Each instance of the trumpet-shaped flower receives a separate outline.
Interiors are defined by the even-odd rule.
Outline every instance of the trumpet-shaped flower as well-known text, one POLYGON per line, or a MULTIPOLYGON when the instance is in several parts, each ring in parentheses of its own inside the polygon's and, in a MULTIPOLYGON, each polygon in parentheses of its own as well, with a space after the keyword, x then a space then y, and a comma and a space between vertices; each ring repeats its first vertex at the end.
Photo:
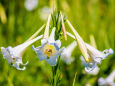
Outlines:
POLYGON ((17 69, 19 70, 23 70, 27 67, 20 68, 20 65, 27 65, 28 61, 26 64, 23 64, 22 60, 22 56, 24 52, 27 48, 29 46, 36 41, 43 37, 43 35, 37 37, 36 38, 29 41, 25 42, 24 43, 19 45, 15 47, 10 47, 12 46, 6 47, 8 48, 1 47, 1 52, 4 58, 5 59, 6 59, 9 64, 13 66, 17 69))
POLYGON ((76 41, 73 41, 70 45, 65 48, 64 49, 61 54, 61 59, 68 64, 69 64, 75 59, 71 57, 72 52, 75 48, 77 45, 76 41))
POLYGON ((100 79, 99 77, 98 84, 100 86, 115 86, 115 81, 114 83, 115 75, 115 70, 106 78, 105 79, 101 77, 100 79))
POLYGON ((57 57, 57 56, 61 55, 61 53, 63 49, 60 49, 61 45, 61 44, 60 40, 56 40, 55 42, 55 28, 56 30, 55 26, 52 30, 51 35, 50 33, 50 37, 48 37, 48 40, 47 37, 46 36, 48 36, 48 35, 45 35, 45 38, 46 37, 45 39, 44 37, 41 41, 41 45, 42 44, 40 47, 34 48, 34 47, 33 45, 33 50, 37 53, 38 57, 40 60, 41 62, 44 58, 47 62, 47 63, 51 65, 51 66, 55 66, 56 65, 57 57))
MULTIPOLYGON (((97 65, 98 64, 102 63, 101 62, 101 60, 105 59, 105 58, 114 53, 112 49, 111 48, 109 49, 105 49, 104 51, 100 51, 90 45, 86 43, 85 44, 85 45, 87 49, 89 57, 90 55, 89 62, 87 62, 83 65, 85 65, 85 70, 88 72, 92 71, 94 68, 95 70, 95 68, 97 65)), ((68 35, 74 39, 75 38, 71 33, 67 33, 68 35)), ((83 64, 85 61, 85 59, 84 61, 82 57, 83 64)))
POLYGON ((93 64, 89 66, 88 66, 84 69, 87 69, 85 70, 89 72, 93 70, 94 69, 96 69, 94 68, 98 65, 96 64, 101 64, 101 60, 102 60, 106 58, 110 55, 113 54, 113 50, 111 48, 109 49, 105 49, 104 51, 100 51, 90 45, 86 43, 85 43, 88 50, 88 52, 90 56, 92 61, 87 64, 93 64))

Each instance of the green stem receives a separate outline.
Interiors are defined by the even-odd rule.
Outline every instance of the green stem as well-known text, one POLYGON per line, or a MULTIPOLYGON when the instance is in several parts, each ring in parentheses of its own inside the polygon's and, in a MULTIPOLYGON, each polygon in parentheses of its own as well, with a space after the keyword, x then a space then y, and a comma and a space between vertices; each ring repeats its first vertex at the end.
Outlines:
POLYGON ((51 86, 59 86, 60 80, 60 58, 59 56, 56 66, 52 66, 52 73, 51 86))
POLYGON ((75 81, 77 73, 76 71, 75 76, 73 82, 73 86, 75 86, 75 81))

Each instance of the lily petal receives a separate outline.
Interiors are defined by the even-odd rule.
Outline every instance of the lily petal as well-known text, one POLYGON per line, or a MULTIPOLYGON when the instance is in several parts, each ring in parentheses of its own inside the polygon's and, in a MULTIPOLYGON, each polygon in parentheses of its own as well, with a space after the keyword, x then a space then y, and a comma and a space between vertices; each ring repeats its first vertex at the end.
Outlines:
POLYGON ((48 39, 49 35, 49 25, 51 18, 51 13, 48 18, 48 19, 45 31, 44 32, 44 38, 47 39, 48 39))
POLYGON ((43 27, 40 27, 30 38, 26 41, 29 41, 36 37, 36 36, 44 29, 45 25, 45 24, 41 26, 43 27))
POLYGON ((80 49, 84 58, 86 62, 89 62, 90 61, 89 57, 90 58, 88 54, 88 52, 84 42, 78 33, 69 21, 68 19, 67 22, 71 29, 75 35, 75 39, 76 38, 80 49))
POLYGON ((93 62, 87 63, 84 59, 82 55, 80 58, 82 60, 82 64, 85 66, 85 70, 86 72, 90 72, 96 68, 94 67, 98 67, 97 66, 96 62, 93 62))
POLYGON ((75 59, 71 57, 72 52, 77 45, 76 41, 73 41, 72 43, 65 48, 64 49, 61 54, 61 59, 67 63, 68 64, 69 64, 75 59))
POLYGON ((60 12, 62 24, 62 29, 65 40, 67 40, 67 36, 65 27, 63 17, 61 12, 60 12))
POLYGON ((46 59, 47 63, 51 65, 52 66, 56 66, 57 58, 57 56, 52 56, 48 59, 46 59))
POLYGON ((21 57, 23 53, 26 49, 26 48, 36 41, 42 38, 44 36, 42 35, 41 35, 37 37, 36 38, 30 41, 28 41, 24 43, 13 48, 13 52, 16 54, 14 55, 18 57, 19 55, 21 57))
POLYGON ((48 41, 53 42, 55 41, 55 32, 56 28, 54 26, 53 28, 49 38, 48 37, 48 41))
POLYGON ((61 41, 60 40, 56 40, 55 43, 57 47, 58 45, 59 49, 61 46, 61 41))
POLYGON ((42 60, 47 58, 48 57, 43 54, 41 49, 43 48, 41 47, 37 47, 36 49, 33 45, 32 48, 35 52, 36 52, 38 57, 40 60, 41 62, 42 60))

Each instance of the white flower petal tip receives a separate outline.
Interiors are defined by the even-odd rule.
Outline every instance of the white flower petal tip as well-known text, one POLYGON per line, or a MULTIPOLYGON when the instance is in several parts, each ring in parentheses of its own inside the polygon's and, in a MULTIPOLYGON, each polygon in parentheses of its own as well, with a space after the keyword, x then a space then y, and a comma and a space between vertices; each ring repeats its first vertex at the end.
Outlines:
POLYGON ((36 51, 36 49, 34 45, 32 45, 32 50, 36 51))
POLYGON ((43 45, 47 43, 47 38, 46 40, 45 38, 41 40, 41 44, 43 45))
POLYGON ((29 62, 28 60, 25 64, 21 64, 23 65, 27 65, 29 62))
POLYGON ((34 10, 37 6, 38 4, 38 0, 26 0, 24 4, 25 4, 25 8, 29 11, 30 11, 34 10))
POLYGON ((49 36, 48 41, 53 42, 55 41, 55 32, 56 28, 54 26, 51 32, 50 37, 49 36))
POLYGON ((25 70, 26 68, 27 67, 19 68, 18 66, 17 70, 25 70))
POLYGON ((61 41, 60 40, 56 40, 55 43, 60 49, 61 46, 61 41))
POLYGON ((114 53, 113 49, 109 48, 111 49, 107 49, 102 52, 105 54, 112 55, 114 53))

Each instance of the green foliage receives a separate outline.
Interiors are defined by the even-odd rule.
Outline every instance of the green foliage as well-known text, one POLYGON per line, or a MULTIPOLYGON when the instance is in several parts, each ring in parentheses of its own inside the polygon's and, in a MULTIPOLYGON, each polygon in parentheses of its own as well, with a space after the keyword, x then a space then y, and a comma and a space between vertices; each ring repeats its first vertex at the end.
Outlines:
MULTIPOLYGON (((92 34, 94 35, 97 46, 98 49, 102 51, 103 50, 108 48, 112 48, 115 52, 115 0, 57 0, 58 11, 59 10, 61 10, 67 17, 71 22, 81 36, 85 42, 90 43, 89 37, 91 33, 92 34)), ((43 7, 48 6, 49 6, 49 0, 39 0, 39 2, 37 8, 31 11, 27 11, 25 8, 24 3, 25 0, 10 0, 12 1, 4 0, 0 0, 0 2, 4 8, 6 13, 7 21, 8 22, 4 24, 0 19, 0 46, 4 46, 5 47, 9 46, 9 45, 14 47, 15 46, 20 44, 27 40, 33 33, 45 23, 40 17, 40 11, 43 7)), ((47 62, 39 60, 36 55, 32 50, 30 46, 24 55, 23 62, 29 61, 29 63, 27 66, 25 71, 19 71, 12 67, 10 67, 6 60, 4 60, 2 55, 0 53, 0 86, 50 86, 51 78, 52 74, 51 71, 57 70, 53 67, 52 70, 47 62)), ((103 60, 101 65, 99 65, 100 69, 99 74, 95 76, 84 73, 84 68, 80 60, 80 56, 81 54, 78 48, 78 46, 74 51, 72 55, 75 59, 75 61, 68 65, 61 61, 60 66, 61 74, 59 73, 61 78, 59 86, 72 86, 73 84, 73 80, 75 79, 75 80, 74 85, 75 86, 85 86, 87 82, 88 83, 89 83, 93 86, 97 86, 97 81, 99 77, 107 77, 115 68, 115 54, 108 57, 106 58, 108 59, 103 60), (76 78, 75 78, 75 74, 77 71, 77 75, 76 78)), ((67 41, 65 41, 63 37, 62 39, 61 37, 62 46, 66 46, 74 40, 70 38, 69 36, 67 41)), ((54 21, 55 19, 57 22, 53 22, 53 26, 54 26, 58 23, 59 23, 57 18, 56 20, 52 15, 54 21)), ((36 41, 35 45, 40 45, 40 41, 36 41)), ((65 26, 67 31, 70 32, 72 31, 66 26, 65 26)), ((62 35, 62 33, 58 33, 61 31, 56 32, 56 34, 58 34, 62 35)), ((60 31, 60 25, 56 26, 60 31)), ((59 77, 58 75, 54 77, 59 77)), ((43 33, 42 31, 40 34, 43 33)))

